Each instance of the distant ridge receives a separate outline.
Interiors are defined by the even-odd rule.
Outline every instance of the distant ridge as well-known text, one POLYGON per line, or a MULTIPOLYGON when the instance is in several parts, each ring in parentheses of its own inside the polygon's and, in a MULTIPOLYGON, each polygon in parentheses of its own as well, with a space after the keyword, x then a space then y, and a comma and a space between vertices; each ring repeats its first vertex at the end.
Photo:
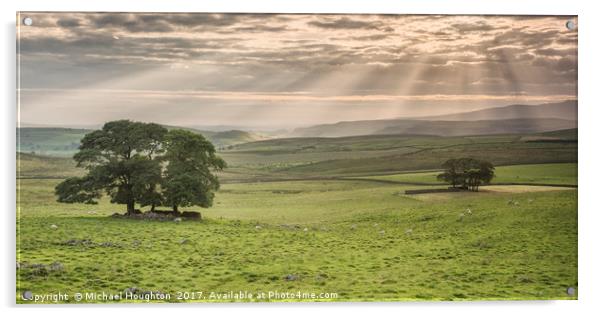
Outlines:
POLYGON ((299 128, 293 131, 291 137, 340 137, 366 135, 411 134, 445 136, 483 135, 502 134, 535 133, 574 128, 578 127, 576 121, 553 118, 534 119, 481 120, 473 121, 438 121, 416 120, 382 120, 341 122, 333 124, 318 125, 306 128, 299 128))
POLYGON ((577 120, 577 100, 569 100, 558 103, 551 103, 535 105, 524 105, 518 104, 480 110, 453 114, 412 118, 419 120, 429 120, 458 121, 481 120, 519 119, 542 118, 556 118, 568 120, 577 120))
POLYGON ((346 121, 329 124, 322 124, 296 129, 287 136, 293 137, 339 137, 363 135, 388 134, 416 134, 445 136, 482 135, 509 133, 534 133, 575 128, 577 127, 577 100, 570 100, 565 102, 534 105, 512 105, 475 111, 444 115, 413 118, 404 118, 380 120, 346 121))

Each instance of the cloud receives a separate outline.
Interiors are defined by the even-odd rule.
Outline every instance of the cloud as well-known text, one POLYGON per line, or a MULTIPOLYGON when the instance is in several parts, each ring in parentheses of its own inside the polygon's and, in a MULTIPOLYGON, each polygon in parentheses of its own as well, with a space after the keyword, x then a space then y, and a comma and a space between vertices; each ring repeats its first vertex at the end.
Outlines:
MULTIPOLYGON (((31 13, 35 27, 20 27, 21 84, 23 88, 70 89, 85 91, 89 89, 161 91, 220 91, 306 94, 315 97, 321 95, 344 96, 450 95, 542 96, 551 95, 576 95, 577 51, 577 32, 564 28, 565 17, 546 17, 468 16, 341 15, 212 14, 115 13, 31 13)), ((267 100, 232 100, 228 102, 302 102, 299 97, 267 100)), ((124 107, 142 102, 128 97, 117 102, 124 107)), ((195 97, 196 102, 211 102, 216 99, 195 97)), ((364 97, 367 104, 381 97, 364 97)), ((426 102, 425 100, 409 99, 403 102, 426 102)), ((152 99, 145 98, 145 104, 155 104, 152 99)), ((310 98, 304 101, 319 102, 310 98)))
POLYGON ((345 30, 353 30, 357 29, 372 30, 380 30, 388 32, 392 32, 394 29, 386 25, 380 21, 365 21, 352 19, 348 17, 343 17, 335 19, 327 19, 317 20, 311 21, 307 23, 308 25, 324 29, 345 30))

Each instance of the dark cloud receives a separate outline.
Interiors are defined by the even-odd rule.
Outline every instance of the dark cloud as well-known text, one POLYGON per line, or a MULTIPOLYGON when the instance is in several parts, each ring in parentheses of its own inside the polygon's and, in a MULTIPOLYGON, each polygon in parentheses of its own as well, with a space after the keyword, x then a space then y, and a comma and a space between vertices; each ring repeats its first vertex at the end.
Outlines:
POLYGON ((57 20, 56 24, 60 27, 67 28, 73 27, 77 27, 81 25, 81 23, 80 19, 74 18, 63 18, 58 20, 57 20))
POLYGON ((497 29, 496 28, 489 24, 483 21, 478 21, 480 22, 472 23, 458 23, 450 25, 456 30, 461 33, 470 32, 484 32, 489 31, 497 29))
POLYGON ((235 14, 169 14, 145 13, 75 14, 39 15, 39 21, 50 25, 48 32, 24 33, 20 41, 23 81, 25 87, 67 87, 104 82, 153 71, 158 68, 170 74, 136 84, 128 83, 122 88, 214 90, 235 91, 304 91, 324 93, 399 93, 401 86, 407 93, 438 94, 489 93, 504 94, 529 93, 570 94, 576 92, 577 50, 577 34, 556 26, 556 20, 548 21, 549 17, 533 20, 543 25, 536 27, 526 19, 516 20, 503 17, 477 17, 459 18, 452 16, 375 16, 235 14))
POLYGON ((394 30, 390 26, 386 26, 383 22, 379 21, 366 21, 356 20, 346 17, 342 17, 337 19, 331 20, 317 20, 309 22, 306 24, 316 27, 326 29, 346 29, 351 30, 355 29, 374 30, 380 30, 388 32, 392 32, 394 30))

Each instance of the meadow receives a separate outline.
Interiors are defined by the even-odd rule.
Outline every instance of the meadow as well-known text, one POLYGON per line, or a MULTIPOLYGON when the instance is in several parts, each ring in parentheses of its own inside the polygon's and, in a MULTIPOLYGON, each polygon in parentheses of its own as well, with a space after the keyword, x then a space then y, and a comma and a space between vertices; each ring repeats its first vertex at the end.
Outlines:
POLYGON ((521 141, 521 135, 485 137, 391 137, 360 139, 297 139, 265 141, 237 145, 221 153, 231 167, 222 174, 223 183, 212 208, 201 210, 203 221, 164 222, 111 218, 111 214, 124 211, 124 206, 112 204, 104 197, 98 205, 58 204, 52 190, 63 176, 79 173, 68 160, 20 154, 21 176, 18 180, 17 235, 17 302, 25 303, 21 293, 92 292, 122 293, 129 289, 172 294, 170 302, 277 301, 387 301, 504 299, 509 300, 576 299, 578 295, 567 295, 567 288, 577 289, 577 203, 576 144, 533 143, 521 141), (479 192, 441 193, 406 195, 405 190, 420 188, 445 188, 434 179, 442 157, 476 153, 507 162, 497 166, 498 178, 479 192), (231 292, 328 293, 319 298, 239 298, 226 295, 231 292), (177 292, 203 293, 179 300, 177 292), (511 152, 498 157, 492 154, 504 150, 511 152))

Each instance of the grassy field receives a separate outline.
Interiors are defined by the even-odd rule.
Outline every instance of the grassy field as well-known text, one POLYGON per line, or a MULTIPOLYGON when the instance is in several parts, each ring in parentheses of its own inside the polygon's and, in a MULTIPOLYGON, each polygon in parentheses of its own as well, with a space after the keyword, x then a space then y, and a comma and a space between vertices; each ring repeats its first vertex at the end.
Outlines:
POLYGON ((231 167, 221 175, 223 184, 211 209, 201 209, 204 220, 197 222, 161 222, 111 218, 111 214, 125 211, 125 206, 111 204, 104 197, 98 205, 59 204, 53 194, 54 186, 67 176, 80 174, 69 159, 20 154, 20 172, 18 181, 17 302, 24 303, 20 293, 30 290, 33 294, 88 292, 123 294, 127 287, 170 294, 168 301, 377 301, 523 299, 576 299, 577 295, 567 295, 567 287, 577 288, 577 189, 528 184, 576 185, 576 144, 533 143, 520 141, 521 135, 501 136, 448 138, 434 137, 377 137, 332 139, 274 140, 238 145, 222 153, 231 167), (434 180, 434 172, 443 156, 504 153, 499 160, 528 164, 497 167, 496 185, 484 187, 482 192, 441 193, 406 195, 404 191, 419 188, 446 188, 434 180), (240 298, 229 296, 230 291, 253 293, 330 293, 326 297, 304 298, 292 297, 240 298), (196 293, 194 297, 178 297, 178 292, 196 293), (505 183, 520 183, 524 185, 501 185, 505 183))
POLYGON ((412 198, 399 193, 409 187, 391 184, 342 181, 324 182, 306 181, 244 185, 225 185, 214 208, 203 212, 206 220, 199 222, 165 223, 115 219, 105 216, 122 209, 105 201, 97 206, 64 205, 53 202, 52 188, 57 180, 21 180, 18 252, 18 261, 48 265, 59 261, 65 269, 43 275, 24 269, 19 270, 18 292, 31 289, 34 293, 88 291, 120 292, 129 287, 172 293, 188 290, 211 292, 246 291, 297 291, 337 293, 337 300, 380 300, 567 299, 566 288, 577 286, 576 190, 517 193, 466 193, 463 197, 434 195, 412 198))
MULTIPOLYGON (((532 164, 496 167, 495 172, 495 177, 492 181, 493 184, 539 184, 562 185, 577 185, 577 163, 552 163, 550 164, 532 164)), ((436 178, 440 171, 434 171, 430 172, 410 172, 378 176, 358 177, 358 179, 370 179, 391 181, 409 183, 434 184, 442 184, 436 178)))

